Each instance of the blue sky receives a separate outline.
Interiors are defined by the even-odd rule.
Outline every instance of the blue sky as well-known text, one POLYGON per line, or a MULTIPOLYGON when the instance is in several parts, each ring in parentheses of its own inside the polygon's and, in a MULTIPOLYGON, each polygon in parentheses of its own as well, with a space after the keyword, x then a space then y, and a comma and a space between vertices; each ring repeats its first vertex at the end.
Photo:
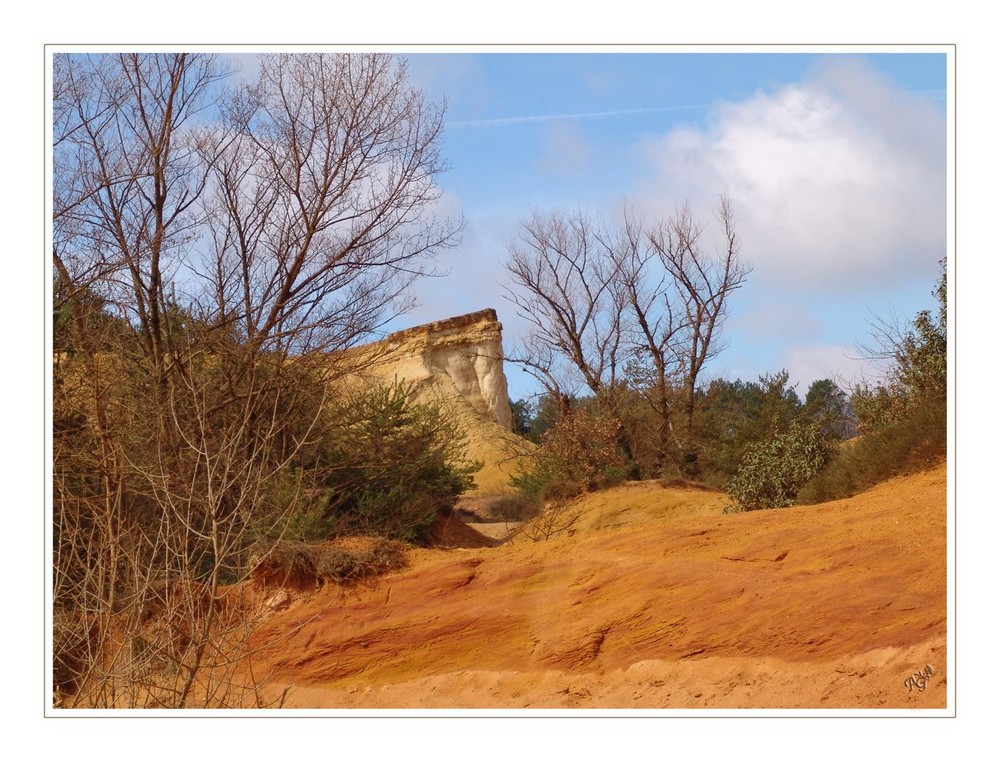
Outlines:
MULTIPOLYGON (((531 210, 578 209, 611 217, 626 201, 653 218, 687 202, 708 222, 719 193, 729 193, 737 214, 743 254, 755 267, 745 287, 735 295, 723 336, 728 348, 709 367, 708 375, 755 380, 759 374, 788 368, 801 396, 813 379, 831 377, 847 383, 872 370, 858 362, 855 344, 866 337, 872 316, 909 315, 934 304, 930 294, 947 247, 946 55, 942 52, 858 54, 741 53, 500 53, 408 55, 411 79, 432 98, 448 100, 442 152, 451 168, 438 179, 443 195, 439 211, 466 220, 462 245, 442 255, 438 265, 450 275, 418 285, 419 307, 392 327, 402 327, 488 307, 496 308, 505 327, 505 342, 511 345, 526 328, 502 295, 507 244, 531 210)), ((508 366, 511 394, 516 400, 535 391, 528 377, 508 366)))

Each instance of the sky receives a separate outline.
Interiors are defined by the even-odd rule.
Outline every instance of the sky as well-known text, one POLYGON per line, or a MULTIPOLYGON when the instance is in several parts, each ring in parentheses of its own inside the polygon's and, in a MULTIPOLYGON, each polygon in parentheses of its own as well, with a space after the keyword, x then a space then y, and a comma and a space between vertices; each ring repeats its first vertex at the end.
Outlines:
MULTIPOLYGON (((947 60, 943 48, 924 52, 857 53, 663 52, 408 54, 410 80, 431 98, 448 104, 441 148, 449 169, 437 179, 443 195, 437 212, 465 220, 461 245, 442 254, 436 265, 448 275, 420 282, 415 292, 421 305, 389 327, 401 328, 490 307, 498 310, 508 350, 527 328, 503 294, 507 247, 531 211, 578 210, 612 219, 626 203, 650 218, 669 215, 688 202, 699 219, 711 224, 719 194, 729 194, 736 215, 742 255, 754 268, 745 286, 734 294, 722 337, 726 348, 705 370, 703 378, 752 379, 787 368, 801 397, 815 379, 832 378, 845 385, 878 371, 859 360, 858 343, 866 340, 873 320, 897 315, 906 318, 936 305, 931 294, 947 251, 947 60)), ((530 377, 508 364, 506 370, 512 399, 527 397, 539 390, 530 377)))
MULTIPOLYGON (((728 318, 716 343, 723 350, 702 370, 701 384, 715 378, 749 381, 786 369, 801 398, 814 380, 831 378, 845 388, 862 379, 878 379, 880 369, 861 359, 859 344, 869 343, 873 321, 912 318, 919 310, 935 308, 933 294, 948 241, 948 48, 897 47, 886 53, 830 48, 825 52, 765 52, 751 47, 729 52, 608 48, 587 52, 404 52, 412 85, 447 107, 439 150, 448 169, 436 178, 442 195, 432 212, 464 223, 460 245, 442 252, 433 266, 441 275, 415 284, 416 308, 386 325, 388 332, 492 307, 503 323, 505 350, 510 352, 530 327, 505 297, 507 250, 532 212, 579 211, 612 222, 626 205, 652 222, 688 204, 706 227, 706 249, 714 248, 715 212, 721 194, 731 199, 743 260, 753 268, 745 284, 730 297, 728 318)), ((510 362, 505 367, 511 399, 528 398, 542 390, 535 379, 510 362)), ((248 50, 230 56, 243 80, 256 76, 257 52, 248 50)))

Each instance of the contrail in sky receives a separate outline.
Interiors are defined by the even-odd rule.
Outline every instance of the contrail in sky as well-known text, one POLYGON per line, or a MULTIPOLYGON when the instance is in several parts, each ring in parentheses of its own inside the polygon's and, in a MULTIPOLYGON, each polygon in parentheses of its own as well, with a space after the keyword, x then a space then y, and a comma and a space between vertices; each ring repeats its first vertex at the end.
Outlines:
MULTIPOLYGON (((694 104, 687 105, 593 112, 586 112, 563 114, 514 116, 483 119, 455 121, 447 122, 445 127, 459 129, 492 127, 560 121, 581 120, 610 118, 675 111, 693 110, 709 108, 711 104, 694 104)), ((925 90, 921 91, 910 91, 917 94, 941 97, 947 94, 945 90, 925 90)))
POLYGON ((485 119, 448 122, 445 127, 454 128, 473 128, 525 124, 569 120, 598 119, 673 111, 692 110, 707 108, 707 104, 701 105, 688 105, 596 112, 586 112, 566 114, 523 116, 502 117, 485 119))

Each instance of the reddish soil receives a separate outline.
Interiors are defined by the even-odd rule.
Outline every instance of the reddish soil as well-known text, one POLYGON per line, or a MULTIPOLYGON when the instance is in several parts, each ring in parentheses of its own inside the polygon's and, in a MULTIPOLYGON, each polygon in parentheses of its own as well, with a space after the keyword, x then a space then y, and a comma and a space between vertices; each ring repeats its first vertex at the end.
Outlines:
POLYGON ((367 587, 327 587, 301 598, 269 618, 255 634, 256 673, 269 675, 268 689, 275 696, 287 689, 285 707, 336 708, 942 708, 946 706, 946 471, 944 467, 886 483, 855 498, 818 505, 731 515, 723 515, 724 495, 641 482, 583 498, 568 509, 575 520, 569 530, 550 540, 532 542, 522 537, 502 546, 413 551, 410 567, 367 587), (920 690, 905 681, 929 665, 933 671, 920 690))

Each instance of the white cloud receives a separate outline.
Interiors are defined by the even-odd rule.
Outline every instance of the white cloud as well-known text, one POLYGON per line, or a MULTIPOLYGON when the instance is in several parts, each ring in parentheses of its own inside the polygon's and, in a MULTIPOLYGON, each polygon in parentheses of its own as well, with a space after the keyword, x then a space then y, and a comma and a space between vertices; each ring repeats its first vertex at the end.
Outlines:
POLYGON ((808 81, 757 94, 745 101, 717 104, 706 129, 684 128, 645 143, 642 149, 655 169, 642 198, 651 207, 689 198, 696 207, 704 208, 723 191, 730 195, 737 213, 746 256, 755 264, 756 276, 829 289, 888 282, 905 267, 933 274, 935 262, 944 255, 946 228, 946 164, 945 115, 926 98, 903 91, 857 62, 839 62, 822 68, 808 81))
POLYGON ((794 346, 787 351, 782 366, 789 371, 790 383, 796 385, 796 391, 803 400, 813 381, 830 378, 846 389, 865 378, 873 378, 878 375, 867 361, 860 359, 856 347, 816 344, 794 346))

